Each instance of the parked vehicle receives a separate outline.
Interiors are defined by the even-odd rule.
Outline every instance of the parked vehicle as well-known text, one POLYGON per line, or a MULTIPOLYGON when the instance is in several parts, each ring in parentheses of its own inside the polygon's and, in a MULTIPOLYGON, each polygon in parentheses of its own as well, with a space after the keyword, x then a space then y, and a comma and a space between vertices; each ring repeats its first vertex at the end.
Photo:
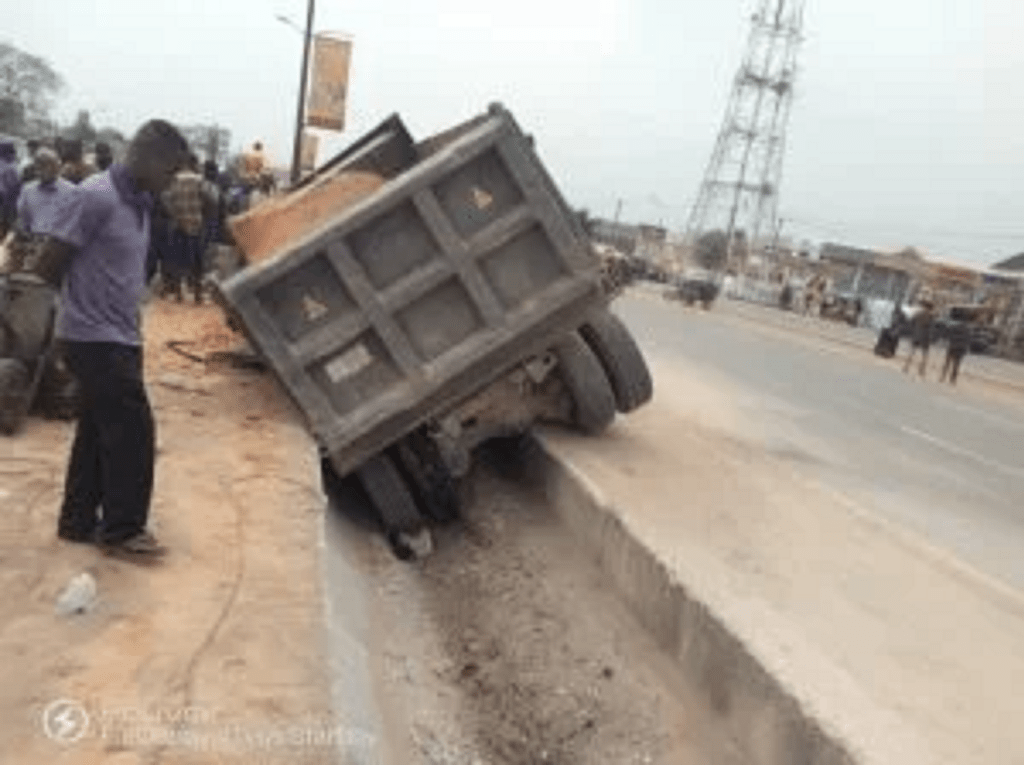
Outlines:
POLYGON ((337 479, 355 473, 378 511, 397 553, 426 549, 428 519, 445 520, 458 511, 453 483, 468 472, 473 448, 491 438, 525 432, 538 420, 563 422, 591 435, 606 429, 617 411, 630 412, 650 399, 653 385, 642 355, 626 327, 609 310, 599 262, 586 235, 511 114, 501 106, 417 145, 395 116, 329 163, 329 173, 371 170, 387 180, 379 189, 325 221, 316 221, 297 242, 218 284, 219 299, 304 413, 325 458, 324 473, 337 479))
POLYGON ((710 309, 720 292, 721 288, 719 275, 712 271, 701 268, 688 268, 672 280, 673 288, 666 296, 671 299, 677 299, 689 306, 700 303, 704 309, 710 309))

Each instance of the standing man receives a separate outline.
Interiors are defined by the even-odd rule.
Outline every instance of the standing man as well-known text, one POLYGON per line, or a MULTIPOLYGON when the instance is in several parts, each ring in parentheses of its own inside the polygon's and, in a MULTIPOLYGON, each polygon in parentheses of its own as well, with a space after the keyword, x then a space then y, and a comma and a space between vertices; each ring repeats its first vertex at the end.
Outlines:
POLYGON ((146 123, 131 141, 125 163, 86 180, 79 188, 73 211, 51 232, 36 272, 55 285, 63 282, 57 337, 63 342, 66 361, 82 388, 82 406, 67 472, 64 501, 59 515, 58 537, 72 542, 97 542, 107 553, 150 560, 166 551, 146 529, 153 486, 155 451, 155 425, 143 380, 140 315, 153 195, 161 194, 187 159, 188 143, 170 123, 156 120, 146 123))
POLYGON ((62 176, 75 184, 79 184, 95 172, 95 168, 84 161, 84 151, 82 141, 75 139, 70 139, 62 142, 57 150, 64 164, 61 171, 62 176))
POLYGON ((927 364, 930 346, 932 340, 934 319, 934 307, 930 297, 925 297, 920 300, 920 308, 910 320, 910 329, 911 349, 904 366, 903 372, 908 373, 916 353, 920 350, 921 356, 919 368, 919 377, 923 380, 926 376, 927 364))
POLYGON ((35 160, 39 149, 42 148, 40 141, 36 139, 29 139, 26 144, 28 156, 21 166, 21 180, 24 185, 38 178, 38 171, 36 167, 35 160))
POLYGON ((26 265, 32 270, 33 255, 42 244, 42 239, 53 232, 67 216, 73 213, 78 188, 69 181, 59 176, 60 160, 52 149, 42 148, 36 152, 35 166, 38 178, 23 187, 17 202, 16 234, 11 249, 9 267, 10 271, 20 271, 26 265))
POLYGON ((266 157, 264 151, 262 142, 255 140, 250 150, 243 153, 241 157, 241 172, 242 178, 250 187, 258 184, 261 176, 266 168, 266 157))
POLYGON ((36 153, 37 180, 32 181, 23 187, 17 205, 17 223, 19 230, 27 234, 48 234, 60 219, 74 211, 68 207, 73 205, 77 190, 75 185, 60 175, 60 161, 53 149, 41 148, 36 153))
POLYGON ((0 243, 2 243, 13 226, 16 210, 17 201, 20 193, 21 183, 21 176, 17 163, 17 152, 14 143, 10 141, 0 141, 0 243))
POLYGON ((172 262, 168 263, 169 286, 179 302, 182 298, 181 283, 183 278, 188 278, 192 286, 196 304, 202 304, 202 262, 201 251, 203 227, 203 180, 198 171, 198 158, 191 153, 185 167, 177 173, 173 181, 162 197, 171 221, 171 240, 172 262))
POLYGON ((946 355, 941 375, 940 382, 945 382, 948 376, 951 385, 956 385, 960 366, 965 355, 969 352, 972 326, 970 322, 962 321, 955 321, 950 326, 947 337, 947 346, 946 355))
POLYGON ((99 172, 105 171, 112 165, 114 160, 111 146, 105 142, 97 142, 95 146, 94 157, 96 166, 99 172))

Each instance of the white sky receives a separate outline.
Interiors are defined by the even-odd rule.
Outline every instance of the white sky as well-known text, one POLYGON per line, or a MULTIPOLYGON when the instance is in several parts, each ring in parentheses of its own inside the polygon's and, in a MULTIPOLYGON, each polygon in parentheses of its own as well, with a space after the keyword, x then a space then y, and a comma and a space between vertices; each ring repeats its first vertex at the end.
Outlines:
MULTIPOLYGON (((524 0, 500 4, 468 0, 318 0, 317 30, 344 30, 355 38, 348 131, 327 148, 336 149, 395 110, 401 113, 415 136, 423 137, 502 100, 533 135, 552 173, 572 203, 610 218, 618 198, 624 199, 623 218, 683 227, 707 163, 745 41, 753 0, 524 0)), ((807 0, 806 38, 792 119, 780 210, 790 236, 883 248, 914 244, 943 259, 983 264, 1024 250, 1024 223, 1018 215, 1024 180, 1024 6, 1018 0, 807 0)), ((145 119, 158 115, 181 123, 218 122, 232 128, 237 145, 261 137, 282 164, 289 158, 302 35, 274 19, 280 13, 304 24, 305 0, 1 0, 4 22, 0 37, 47 58, 69 81, 59 112, 68 121, 79 107, 91 109, 95 123, 130 131, 145 119)))

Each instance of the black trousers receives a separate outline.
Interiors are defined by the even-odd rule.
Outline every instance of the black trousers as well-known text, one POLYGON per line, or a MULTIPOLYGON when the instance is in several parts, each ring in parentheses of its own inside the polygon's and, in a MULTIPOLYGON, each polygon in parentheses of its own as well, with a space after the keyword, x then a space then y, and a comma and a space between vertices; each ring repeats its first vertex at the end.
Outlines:
POLYGON ((63 346, 66 363, 80 384, 82 398, 80 414, 66 477, 64 502, 60 513, 59 530, 76 535, 96 534, 106 543, 120 542, 144 530, 147 522, 153 486, 155 454, 155 423, 143 381, 141 348, 117 343, 65 342, 63 346))
POLYGON ((940 382, 944 382, 948 376, 951 384, 956 384, 960 367, 963 359, 967 351, 953 350, 947 349, 945 360, 940 379, 940 382))

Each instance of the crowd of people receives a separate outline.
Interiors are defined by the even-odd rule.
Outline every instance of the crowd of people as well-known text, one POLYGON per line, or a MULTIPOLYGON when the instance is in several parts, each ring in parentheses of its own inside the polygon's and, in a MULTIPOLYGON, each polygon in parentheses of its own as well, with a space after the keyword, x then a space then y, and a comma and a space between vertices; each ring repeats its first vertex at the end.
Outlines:
MULTIPOLYGON (((205 276, 210 267, 213 246, 232 243, 227 217, 244 211, 275 192, 275 178, 269 171, 261 143, 257 142, 241 156, 236 166, 223 168, 210 158, 200 165, 197 155, 191 154, 185 167, 177 172, 169 187, 154 201, 146 273, 147 283, 158 284, 160 296, 182 301, 187 287, 197 304, 203 302, 205 276)), ((52 141, 30 140, 26 143, 27 156, 19 161, 16 145, 10 141, 0 141, 0 244, 13 232, 6 270, 20 270, 30 265, 40 237, 53 217, 64 214, 78 185, 94 174, 105 172, 116 160, 111 145, 99 141, 88 156, 81 141, 57 138, 52 141)))

